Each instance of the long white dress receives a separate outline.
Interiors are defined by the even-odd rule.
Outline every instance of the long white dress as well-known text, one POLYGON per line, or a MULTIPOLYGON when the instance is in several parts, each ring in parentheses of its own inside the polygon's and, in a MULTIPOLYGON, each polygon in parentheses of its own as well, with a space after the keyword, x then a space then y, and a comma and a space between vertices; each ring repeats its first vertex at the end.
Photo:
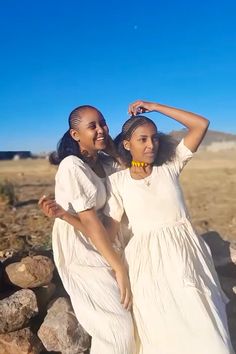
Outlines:
POLYGON ((225 298, 222 292, 209 250, 204 241, 197 236, 189 220, 178 179, 180 171, 193 154, 185 145, 183 139, 176 148, 176 159, 161 166, 154 167, 150 176, 141 180, 136 180, 131 177, 129 169, 117 172, 110 176, 108 180, 108 199, 104 212, 119 222, 125 210, 133 236, 125 249, 125 257, 128 265, 133 295, 133 312, 141 344, 138 354, 226 354, 233 353, 228 331, 225 307, 225 298))
MULTIPOLYGON (((77 318, 80 323, 84 328, 92 337, 91 349, 90 354, 133 354, 135 345, 134 338, 133 321, 130 313, 121 306, 119 290, 111 269, 105 260, 96 250, 90 241, 72 226, 66 222, 60 219, 56 219, 54 224, 52 237, 53 243, 54 260, 63 284, 69 295, 77 318)), ((68 156, 60 164, 56 176, 56 182, 55 191, 56 201, 64 208, 74 213, 78 213, 91 208, 95 208, 99 214, 106 201, 105 179, 99 178, 86 163, 74 156, 68 156)), ((104 167, 107 175, 114 171, 109 164, 104 163, 104 167)))

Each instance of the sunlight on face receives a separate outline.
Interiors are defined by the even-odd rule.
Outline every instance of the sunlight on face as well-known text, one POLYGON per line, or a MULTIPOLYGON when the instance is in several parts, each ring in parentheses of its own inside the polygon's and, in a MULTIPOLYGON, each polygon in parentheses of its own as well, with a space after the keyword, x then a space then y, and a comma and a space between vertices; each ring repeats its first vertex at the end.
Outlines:
POLYGON ((159 145, 159 141, 158 132, 156 126, 150 123, 147 123, 140 126, 133 132, 131 137, 127 145, 132 156, 133 160, 148 163, 153 163, 156 157, 158 150, 159 145))

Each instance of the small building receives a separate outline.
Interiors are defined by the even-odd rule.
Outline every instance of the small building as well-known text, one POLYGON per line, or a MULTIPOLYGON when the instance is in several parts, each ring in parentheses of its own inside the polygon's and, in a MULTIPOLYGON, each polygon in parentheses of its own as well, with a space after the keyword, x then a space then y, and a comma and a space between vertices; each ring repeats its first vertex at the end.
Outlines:
POLYGON ((0 151, 0 160, 4 160, 23 159, 32 158, 32 154, 31 151, 0 151))

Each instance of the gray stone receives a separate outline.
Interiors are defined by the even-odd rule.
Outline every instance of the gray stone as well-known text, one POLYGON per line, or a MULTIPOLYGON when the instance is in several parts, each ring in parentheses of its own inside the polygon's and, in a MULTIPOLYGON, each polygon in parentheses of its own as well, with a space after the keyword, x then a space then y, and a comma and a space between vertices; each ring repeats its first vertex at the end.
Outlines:
POLYGON ((60 297, 54 302, 49 309, 46 317, 38 332, 38 335, 45 347, 49 351, 58 351, 64 354, 78 354, 87 350, 90 346, 90 337, 81 326, 78 322, 73 311, 70 303, 68 299, 60 297))
POLYGON ((12 295, 0 301, 0 333, 6 333, 18 330, 26 326, 31 318, 38 314, 38 308, 37 303, 36 296, 32 290, 27 289, 23 289, 16 292, 12 295))
POLYGON ((225 277, 221 276, 219 278, 221 285, 222 288, 225 293, 229 299, 236 299, 236 279, 234 278, 229 277, 225 277))
POLYGON ((202 236, 204 240, 208 245, 210 247, 215 267, 223 267, 232 264, 236 265, 236 243, 223 240, 221 236, 216 232, 212 231, 211 231, 202 235, 202 236))
POLYGON ((46 306, 47 306, 50 300, 54 294, 56 290, 56 286, 54 283, 50 283, 50 284, 43 286, 33 290, 36 295, 39 312, 43 312, 46 310, 46 306))

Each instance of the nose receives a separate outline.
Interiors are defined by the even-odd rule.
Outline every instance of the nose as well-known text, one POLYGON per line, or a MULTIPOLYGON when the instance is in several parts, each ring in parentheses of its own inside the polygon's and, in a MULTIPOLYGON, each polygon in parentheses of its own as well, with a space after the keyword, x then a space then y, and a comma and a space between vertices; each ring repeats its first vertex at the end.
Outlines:
POLYGON ((104 132, 104 128, 100 125, 98 125, 97 128, 97 132, 98 134, 102 134, 104 132))
POLYGON ((151 150, 154 150, 154 143, 152 139, 148 139, 147 143, 147 147, 151 150))

